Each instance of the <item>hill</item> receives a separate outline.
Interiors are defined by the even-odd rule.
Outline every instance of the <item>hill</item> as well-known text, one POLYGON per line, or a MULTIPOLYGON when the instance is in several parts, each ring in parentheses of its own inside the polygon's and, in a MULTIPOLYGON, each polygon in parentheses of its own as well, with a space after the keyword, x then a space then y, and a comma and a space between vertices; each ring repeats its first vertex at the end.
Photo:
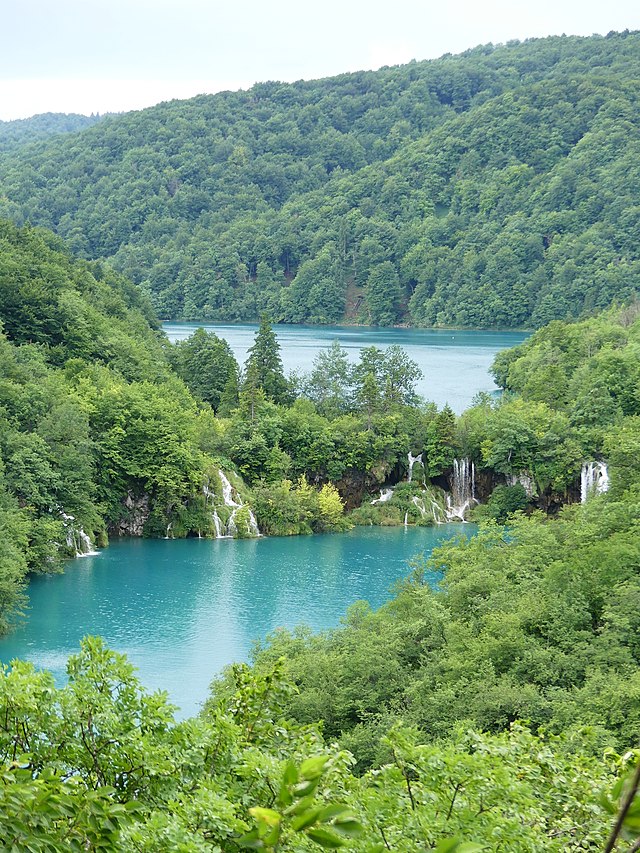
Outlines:
POLYGON ((476 48, 461 55, 310 82, 257 84, 253 89, 166 103, 140 112, 110 117, 79 133, 43 140, 0 156, 0 212, 20 223, 28 221, 55 229, 81 256, 107 259, 150 293, 161 316, 180 319, 250 320, 266 309, 277 320, 319 323, 347 319, 384 324, 398 322, 485 327, 530 326, 586 313, 632 293, 638 273, 637 219, 640 34, 625 32, 587 38, 560 37, 476 48))
POLYGON ((77 114, 50 113, 36 115, 26 119, 20 119, 8 121, 0 121, 0 151, 6 151, 14 149, 22 145, 50 137, 79 131, 91 126, 101 120, 101 116, 97 115, 88 116, 77 114))

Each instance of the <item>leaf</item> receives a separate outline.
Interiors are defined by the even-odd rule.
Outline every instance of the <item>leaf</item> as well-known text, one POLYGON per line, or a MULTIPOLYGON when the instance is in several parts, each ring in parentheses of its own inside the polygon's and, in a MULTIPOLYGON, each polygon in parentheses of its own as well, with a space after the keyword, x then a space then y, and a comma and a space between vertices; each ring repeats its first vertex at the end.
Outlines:
POLYGON ((329 849, 336 849, 344 846, 344 842, 337 836, 325 829, 321 828, 314 828, 307 831, 307 835, 318 844, 323 847, 329 849))
POLYGON ((270 826, 276 826, 280 825, 281 817, 279 813, 271 809, 260 807, 253 807, 249 809, 250 814, 257 820, 270 826))
POLYGON ((352 838, 359 837, 363 832, 363 826, 354 818, 352 817, 348 819, 336 821, 330 825, 333 829, 340 834, 352 838))
POLYGON ((291 826, 295 831, 299 831, 314 824, 317 820, 321 810, 320 808, 315 808, 300 814, 293 818, 291 822, 291 826))
POLYGON ((317 779, 321 776, 325 766, 329 759, 329 756, 319 756, 307 759, 300 764, 299 774, 302 779, 309 780, 317 779))
POLYGON ((319 822, 324 823, 339 817, 340 815, 347 814, 351 817, 352 812, 348 807, 342 804, 334 803, 336 804, 331 804, 321 809, 320 814, 318 818, 319 822))
POLYGON ((294 796, 297 798, 307 797, 315 791, 319 783, 319 778, 303 782, 301 782, 294 786, 293 791, 294 796))

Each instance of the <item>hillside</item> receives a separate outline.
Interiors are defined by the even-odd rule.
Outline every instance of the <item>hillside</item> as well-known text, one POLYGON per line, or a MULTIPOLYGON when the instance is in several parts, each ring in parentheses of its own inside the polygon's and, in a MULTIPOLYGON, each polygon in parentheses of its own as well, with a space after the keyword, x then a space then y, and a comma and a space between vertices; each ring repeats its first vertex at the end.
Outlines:
POLYGON ((483 327, 531 326, 586 313, 632 293, 638 276, 637 202, 640 177, 638 152, 640 33, 624 33, 586 38, 560 37, 476 48, 461 55, 310 82, 258 84, 248 91, 205 96, 106 119, 76 134, 45 140, 0 156, 0 212, 20 223, 27 221, 53 228, 86 258, 106 258, 150 293, 161 316, 177 319, 250 320, 266 309, 277 320, 320 323, 348 319, 383 324, 398 322, 483 327))
POLYGON ((6 152, 22 145, 55 136, 79 131, 91 126, 101 120, 101 116, 97 115, 88 116, 76 114, 52 113, 44 113, 25 119, 19 119, 8 121, 0 121, 0 151, 6 152))
POLYGON ((207 497, 202 486, 215 472, 215 461, 200 447, 208 433, 216 433, 213 412, 199 405, 170 367, 152 309, 136 287, 105 265, 73 259, 55 235, 33 228, 18 229, 8 222, 0 222, 0 459, 0 527, 3 533, 0 554, 0 635, 20 604, 26 573, 57 571, 61 560, 107 544, 107 533, 164 535, 169 522, 179 530, 185 519, 206 534, 212 529, 213 480, 207 497))

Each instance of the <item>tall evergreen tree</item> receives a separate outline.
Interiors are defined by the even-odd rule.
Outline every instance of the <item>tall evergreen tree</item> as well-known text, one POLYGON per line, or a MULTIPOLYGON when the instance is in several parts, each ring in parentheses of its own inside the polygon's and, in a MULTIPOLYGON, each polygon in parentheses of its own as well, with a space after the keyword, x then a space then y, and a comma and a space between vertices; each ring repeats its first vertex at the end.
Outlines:
POLYGON ((262 389, 268 399, 279 404, 285 404, 290 402, 291 396, 289 385, 284 375, 282 361, 280 355, 280 346, 267 316, 263 314, 253 345, 248 352, 248 356, 245 366, 245 385, 250 381, 252 386, 262 389))

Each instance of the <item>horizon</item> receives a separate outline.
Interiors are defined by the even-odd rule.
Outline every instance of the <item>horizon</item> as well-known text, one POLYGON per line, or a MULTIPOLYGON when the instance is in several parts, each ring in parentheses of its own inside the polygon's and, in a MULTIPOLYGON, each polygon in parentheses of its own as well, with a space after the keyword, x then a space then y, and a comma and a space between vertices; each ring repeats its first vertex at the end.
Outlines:
POLYGON ((458 55, 481 45, 503 46, 511 42, 566 35, 581 37, 640 29, 640 9, 630 0, 615 0, 604 9, 595 0, 567 0, 562 4, 547 0, 515 7, 504 0, 489 0, 480 8, 470 0, 453 0, 446 12, 432 3, 397 0, 392 17, 381 0, 355 0, 346 6, 338 0, 327 0, 323 9, 300 10, 291 0, 275 0, 268 10, 254 0, 245 0, 241 8, 213 9, 207 0, 158 0, 96 0, 88 6, 81 0, 61 0, 53 10, 46 0, 24 0, 28 9, 8 9, 4 25, 5 48, 0 59, 0 121, 18 121, 49 113, 76 114, 85 116, 128 113, 173 100, 184 100, 204 94, 247 90, 260 81, 291 83, 438 59, 448 54, 458 55))

